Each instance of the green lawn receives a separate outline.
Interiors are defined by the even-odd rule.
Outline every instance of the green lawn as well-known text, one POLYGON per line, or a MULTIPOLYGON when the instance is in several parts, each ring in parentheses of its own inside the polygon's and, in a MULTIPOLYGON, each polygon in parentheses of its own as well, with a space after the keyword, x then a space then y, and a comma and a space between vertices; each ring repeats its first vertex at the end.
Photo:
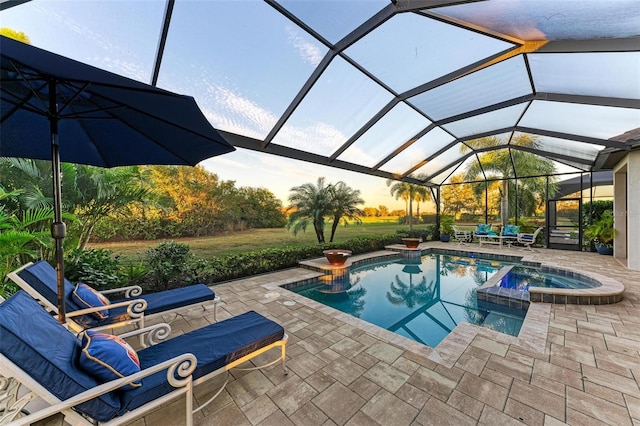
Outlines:
MULTIPOLYGON (((284 228, 270 228, 228 233, 208 237, 175 239, 172 241, 178 241, 189 245, 195 256, 204 259, 209 259, 217 256, 241 251, 288 246, 299 246, 317 243, 313 229, 309 228, 305 233, 299 233, 296 237, 284 228)), ((399 229, 408 229, 407 225, 398 225, 396 219, 364 218, 363 223, 359 225, 340 226, 336 231, 335 242, 339 242, 358 237, 364 237, 394 232, 399 229)), ((135 258, 144 254, 147 249, 156 245, 162 241, 133 241, 113 243, 101 243, 89 244, 90 248, 105 248, 109 249, 125 258, 135 258)), ((325 237, 328 241, 330 234, 330 222, 325 228, 325 237)), ((414 229, 424 228, 428 225, 416 225, 414 229)))

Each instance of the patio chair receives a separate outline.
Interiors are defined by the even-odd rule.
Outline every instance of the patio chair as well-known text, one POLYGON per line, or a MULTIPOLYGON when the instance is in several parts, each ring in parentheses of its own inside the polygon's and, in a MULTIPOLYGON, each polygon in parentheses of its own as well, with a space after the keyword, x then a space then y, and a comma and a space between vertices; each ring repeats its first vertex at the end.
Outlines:
POLYGON ((460 230, 458 226, 454 225, 452 227, 454 231, 453 238, 458 241, 459 245, 466 245, 466 243, 469 243, 473 241, 473 232, 471 231, 466 231, 460 230))
MULTIPOLYGON (((70 328, 77 332, 87 329, 99 330, 116 328, 128 325, 144 328, 145 318, 172 313, 190 306, 214 302, 213 314, 216 321, 216 305, 220 300, 210 288, 203 284, 199 284, 143 295, 141 287, 133 286, 96 292, 88 286, 80 285, 75 286, 65 279, 65 305, 67 322, 70 328), (110 300, 102 296, 123 293, 124 297, 110 300)), ((45 261, 27 264, 8 274, 9 278, 51 312, 57 313, 57 281, 55 268, 45 261)))
POLYGON ((532 233, 517 233, 517 242, 524 245, 523 246, 527 249, 531 251, 535 251, 531 247, 535 242, 537 235, 542 231, 543 227, 539 227, 532 233))
POLYGON ((228 371, 272 349, 281 349, 278 358, 263 365, 251 366, 247 370, 259 369, 281 362, 286 375, 285 356, 287 336, 281 326, 253 311, 248 312, 167 340, 136 352, 116 337, 88 330, 80 338, 72 334, 25 292, 20 291, 0 305, 0 333, 2 340, 0 347, 0 370, 5 377, 12 377, 51 406, 16 420, 20 424, 30 424, 60 412, 69 424, 130 424, 133 420, 181 396, 185 397, 187 426, 193 424, 193 414, 201 409, 222 392, 228 380, 228 371), (193 410, 193 387, 223 373, 227 373, 227 379, 210 399, 193 410), (112 375, 113 379, 106 379, 103 374, 112 375), (107 368, 99 371, 100 365, 107 368))
POLYGON ((501 236, 502 234, 503 242, 506 243, 510 248, 512 243, 517 242, 517 236, 521 227, 517 225, 507 225, 502 228, 501 236))

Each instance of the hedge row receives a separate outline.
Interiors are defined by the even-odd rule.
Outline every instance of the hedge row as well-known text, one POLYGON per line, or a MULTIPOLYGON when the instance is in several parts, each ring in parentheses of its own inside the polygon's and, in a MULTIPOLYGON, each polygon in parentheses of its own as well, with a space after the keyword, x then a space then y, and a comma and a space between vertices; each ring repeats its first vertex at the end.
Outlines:
POLYGON ((140 286, 147 291, 155 291, 186 286, 196 283, 213 284, 254 275, 266 273, 298 266, 299 261, 323 256, 323 249, 346 249, 358 254, 382 250, 388 245, 400 243, 402 238, 408 236, 419 236, 425 240, 429 239, 424 232, 418 234, 403 231, 393 234, 385 234, 372 237, 355 238, 341 243, 265 249, 249 251, 221 256, 206 260, 195 258, 186 244, 178 242, 167 241, 149 249, 140 261, 124 263, 108 249, 75 250, 67 254, 65 274, 71 282, 83 282, 101 290, 135 284, 140 286))
POLYGON ((257 250, 217 257, 212 260, 207 261, 207 267, 200 278, 207 283, 215 283, 288 268, 296 267, 299 261, 323 256, 323 250, 330 249, 342 249, 351 250, 355 255, 384 249, 387 245, 399 243, 402 236, 398 234, 384 234, 374 237, 365 237, 352 239, 338 244, 330 244, 296 247, 289 247, 257 250))

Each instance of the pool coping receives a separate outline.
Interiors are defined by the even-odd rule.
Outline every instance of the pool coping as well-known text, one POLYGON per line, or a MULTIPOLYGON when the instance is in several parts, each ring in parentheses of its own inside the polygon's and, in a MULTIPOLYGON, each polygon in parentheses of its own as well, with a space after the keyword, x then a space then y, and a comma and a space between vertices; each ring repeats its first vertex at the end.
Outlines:
POLYGON ((457 254, 466 256, 470 254, 477 254, 497 260, 518 261, 524 266, 538 267, 545 271, 572 278, 576 278, 599 283, 598 287, 578 289, 569 289, 534 287, 528 289, 530 302, 541 303, 596 305, 617 303, 622 300, 625 287, 620 281, 597 273, 586 271, 577 272, 564 267, 560 267, 552 262, 541 262, 528 259, 526 253, 522 256, 508 255, 498 255, 494 253, 461 249, 453 250, 439 247, 437 248, 425 248, 425 254, 432 250, 455 255, 457 254))
MULTIPOLYGON (((460 323, 434 348, 425 345, 312 300, 286 289, 284 285, 305 285, 324 275, 331 274, 335 269, 339 271, 336 275, 344 275, 342 269, 404 256, 421 256, 432 251, 469 256, 474 253, 490 259, 518 261, 527 266, 541 266, 569 271, 550 262, 543 262, 528 260, 526 255, 504 255, 486 251, 457 249, 453 250, 440 247, 429 247, 429 243, 421 243, 417 249, 408 249, 402 244, 388 246, 385 250, 351 256, 343 266, 336 268, 331 266, 325 258, 310 259, 299 262, 300 267, 317 273, 306 280, 265 284, 261 286, 279 296, 281 291, 292 301, 309 307, 404 349, 424 356, 433 361, 452 368, 462 355, 472 343, 489 347, 500 345, 515 345, 527 350, 538 353, 544 353, 549 329, 551 310, 551 303, 563 303, 557 302, 539 301, 530 304, 518 337, 508 335, 483 327, 464 322, 460 323)), ((624 287, 619 281, 596 273, 583 271, 579 274, 601 282, 602 286, 598 288, 621 298, 624 287)), ((547 301, 551 295, 554 301, 560 296, 570 297, 573 289, 556 289, 534 288, 540 290, 539 294, 547 294, 547 301), (546 290, 561 290, 555 292, 546 290)), ((588 297, 603 297, 591 291, 588 297)), ((597 289, 579 289, 584 291, 597 289)))

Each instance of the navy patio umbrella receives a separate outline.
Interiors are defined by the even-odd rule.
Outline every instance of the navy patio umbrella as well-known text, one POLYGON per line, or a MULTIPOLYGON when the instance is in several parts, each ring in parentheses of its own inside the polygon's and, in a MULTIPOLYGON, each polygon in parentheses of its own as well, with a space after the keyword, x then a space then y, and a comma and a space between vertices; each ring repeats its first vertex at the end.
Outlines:
POLYGON ((173 93, 87 65, 5 37, 0 35, 0 157, 16 157, 51 160, 53 165, 54 219, 51 230, 55 243, 57 268, 59 321, 65 322, 63 282, 64 276, 62 243, 66 230, 61 218, 60 161, 106 167, 130 165, 195 165, 204 159, 235 150, 209 123, 192 97, 173 93))

